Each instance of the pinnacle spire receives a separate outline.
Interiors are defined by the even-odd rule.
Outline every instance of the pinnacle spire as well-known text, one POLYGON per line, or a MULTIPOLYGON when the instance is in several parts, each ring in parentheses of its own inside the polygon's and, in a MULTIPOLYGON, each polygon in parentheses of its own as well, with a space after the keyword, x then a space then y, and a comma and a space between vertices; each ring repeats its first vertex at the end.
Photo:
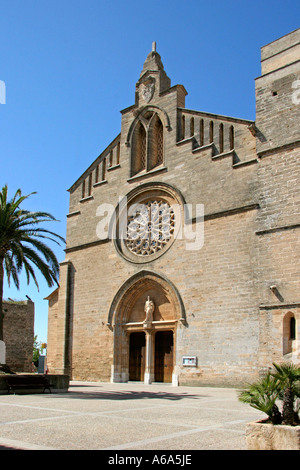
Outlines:
POLYGON ((147 71, 155 71, 164 70, 160 55, 157 53, 156 48, 156 41, 152 42, 152 49, 150 53, 148 55, 145 61, 141 75, 142 75, 147 71))
POLYGON ((156 50, 156 41, 152 41, 152 49, 149 53, 144 63, 143 68, 141 72, 139 81, 144 80, 151 75, 152 77, 156 76, 160 77, 157 80, 157 88, 160 93, 171 86, 171 82, 164 69, 163 63, 162 63, 160 54, 156 50))

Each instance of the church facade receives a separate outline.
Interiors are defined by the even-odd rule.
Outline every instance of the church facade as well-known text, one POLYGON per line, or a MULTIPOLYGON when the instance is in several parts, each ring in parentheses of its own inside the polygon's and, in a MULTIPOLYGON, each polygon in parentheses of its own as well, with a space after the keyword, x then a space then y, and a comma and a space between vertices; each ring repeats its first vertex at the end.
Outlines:
POLYGON ((186 89, 181 85, 172 85, 154 45, 147 57, 135 88, 135 103, 121 112, 121 132, 70 188, 70 206, 67 218, 66 257, 60 266, 60 286, 48 297, 49 307, 47 362, 49 373, 69 373, 72 379, 120 382, 139 381, 147 383, 167 382, 177 385, 239 386, 256 379, 276 362, 288 361, 299 362, 300 282, 300 29, 261 48, 261 76, 255 79, 256 117, 254 121, 187 109, 185 105, 186 89))

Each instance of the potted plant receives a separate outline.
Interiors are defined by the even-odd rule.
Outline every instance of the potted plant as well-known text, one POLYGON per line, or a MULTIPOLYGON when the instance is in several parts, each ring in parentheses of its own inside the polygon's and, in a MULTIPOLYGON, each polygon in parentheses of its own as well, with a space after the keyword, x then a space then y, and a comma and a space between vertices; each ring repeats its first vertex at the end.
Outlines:
POLYGON ((249 450, 300 450, 300 418, 299 414, 300 404, 300 366, 292 363, 284 363, 280 365, 273 363, 274 370, 270 371, 259 381, 250 385, 247 389, 238 392, 239 400, 266 414, 267 418, 258 422, 248 423, 246 427, 246 436, 247 446, 249 450))

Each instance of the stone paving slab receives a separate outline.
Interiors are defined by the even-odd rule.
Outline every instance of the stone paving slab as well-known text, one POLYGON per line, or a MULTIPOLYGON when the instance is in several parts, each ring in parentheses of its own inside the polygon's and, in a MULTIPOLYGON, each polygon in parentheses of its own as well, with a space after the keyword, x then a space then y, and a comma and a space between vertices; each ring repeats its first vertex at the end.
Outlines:
POLYGON ((146 385, 139 383, 129 383, 123 384, 71 382, 69 392, 61 394, 7 395, 0 395, 0 445, 2 449, 47 450, 177 450, 245 450, 245 423, 265 416, 248 406, 238 401, 236 390, 225 388, 197 387, 173 387, 168 384, 156 384, 146 385))

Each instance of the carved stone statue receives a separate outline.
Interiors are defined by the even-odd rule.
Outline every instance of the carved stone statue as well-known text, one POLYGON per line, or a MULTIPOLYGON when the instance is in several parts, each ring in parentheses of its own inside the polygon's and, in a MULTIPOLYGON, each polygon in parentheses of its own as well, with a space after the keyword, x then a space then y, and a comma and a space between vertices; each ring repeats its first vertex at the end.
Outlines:
POLYGON ((153 319, 153 314, 155 307, 154 302, 151 300, 150 299, 149 295, 146 301, 144 310, 146 314, 145 322, 151 322, 153 319))
POLYGON ((142 90, 142 95, 145 101, 148 103, 150 102, 154 94, 155 86, 155 79, 152 77, 151 77, 146 81, 144 82, 142 90))

